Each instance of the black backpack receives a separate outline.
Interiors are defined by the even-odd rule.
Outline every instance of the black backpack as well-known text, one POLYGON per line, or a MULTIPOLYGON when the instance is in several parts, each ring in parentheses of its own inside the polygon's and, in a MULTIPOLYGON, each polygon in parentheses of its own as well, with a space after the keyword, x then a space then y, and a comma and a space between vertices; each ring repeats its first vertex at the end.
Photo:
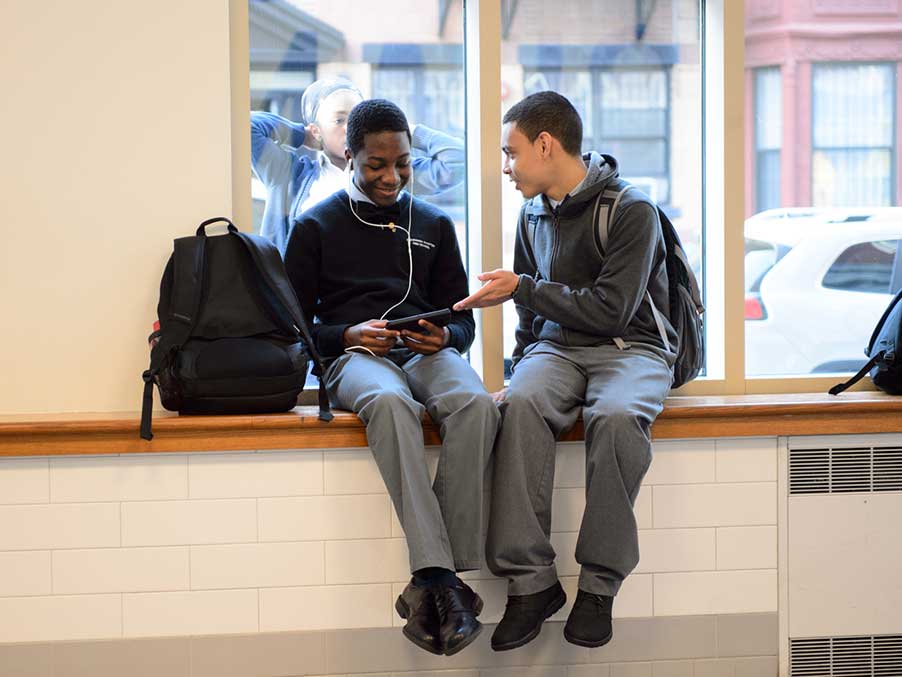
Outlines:
POLYGON ((158 308, 159 328, 150 336, 151 348, 150 368, 143 373, 144 387, 140 437, 150 441, 154 383, 159 387, 163 407, 184 414, 241 414, 278 412, 292 410, 305 383, 309 358, 314 359, 314 372, 320 376, 320 419, 329 421, 332 417, 322 380, 322 364, 313 343, 301 309, 275 245, 263 237, 241 233, 228 219, 219 217, 202 222, 193 237, 178 238, 162 278, 158 308), (218 222, 228 223, 228 234, 209 238, 204 228, 218 222))
POLYGON ((827 392, 832 395, 838 395, 859 381, 869 372, 875 385, 890 394, 897 395, 902 394, 902 361, 896 359, 897 348, 902 342, 902 290, 893 298, 875 327, 864 353, 870 359, 855 375, 845 382, 836 385, 827 392))
MULTIPOLYGON (((676 230, 659 205, 657 209, 666 249, 665 264, 668 279, 669 313, 670 322, 677 334, 676 358, 673 370, 673 388, 677 388, 697 377, 704 365, 705 351, 702 317, 705 309, 702 303, 699 285, 689 263, 676 230)), ((594 219, 597 223, 596 230, 602 253, 606 249, 609 229, 614 219, 614 214, 624 193, 634 186, 619 178, 599 193, 594 208, 594 219)), ((646 289, 646 299, 650 305, 661 338, 665 346, 669 346, 666 330, 661 314, 655 306, 650 294, 646 289)), ((528 221, 527 228, 530 248, 533 249, 535 221, 528 221)), ((614 339, 619 345, 623 344, 622 339, 614 339)))

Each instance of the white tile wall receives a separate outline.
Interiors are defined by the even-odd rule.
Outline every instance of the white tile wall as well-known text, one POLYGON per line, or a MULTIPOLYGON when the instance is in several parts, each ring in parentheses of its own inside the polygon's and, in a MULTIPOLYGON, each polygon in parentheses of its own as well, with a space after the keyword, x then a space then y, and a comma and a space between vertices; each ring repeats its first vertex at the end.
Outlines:
POLYGON ((721 526, 776 525, 776 482, 758 482, 754 483, 728 483, 660 486, 653 486, 653 518, 655 528, 667 528, 721 526))
POLYGON ((410 576, 409 556, 406 541, 402 538, 379 539, 344 541, 326 541, 325 546, 326 584, 386 583, 409 580, 410 576))
POLYGON ((319 451, 298 451, 220 454, 196 454, 188 457, 188 475, 191 499, 319 495, 323 493, 323 453, 319 451))
POLYGON ((653 446, 653 462, 644 481, 645 485, 668 484, 705 483, 715 481, 715 442, 711 440, 675 440, 655 442, 653 446))
POLYGON ((189 552, 187 547, 171 548, 112 548, 54 551, 52 569, 54 594, 75 594, 187 590, 189 586, 189 552))
POLYGON ((260 631, 312 630, 337 628, 390 627, 392 623, 393 605, 392 586, 388 584, 324 586, 266 589, 260 591, 260 631))
POLYGON ((26 642, 56 640, 70 640, 120 637, 122 633, 122 607, 120 594, 105 595, 54 596, 34 597, 0 597, 0 636, 3 642, 26 642))
POLYGON ((49 464, 47 458, 3 459, 0 463, 0 504, 43 503, 49 502, 49 464))
POLYGON ((725 438, 716 440, 716 479, 720 482, 777 482, 777 446, 775 438, 725 438))
MULTIPOLYGON (((334 450, 20 459, 0 459, 0 642, 377 627, 402 625, 392 606, 410 576, 406 543, 369 449, 334 450)), ((635 504, 642 559, 617 596, 615 617, 775 611, 776 604, 776 440, 772 439, 656 442, 654 460, 635 504)), ((559 444, 553 500, 553 535, 559 573, 573 603, 580 568, 573 557, 584 506, 584 449, 581 443, 559 444)), ((465 576, 485 600, 484 622, 498 621, 506 602, 506 584, 484 569, 465 576)), ((439 450, 430 448, 425 457, 433 473, 439 450)), ((565 618, 570 603, 557 617, 565 618)))
POLYGON ((51 594, 51 551, 32 551, 30 552, 6 552, 0 553, 0 597, 6 596, 47 595, 51 594))
POLYGON ((142 546, 253 542, 257 540, 257 501, 253 499, 196 500, 153 502, 122 502, 122 540, 124 546, 142 546))
POLYGON ((191 586, 192 590, 240 588, 257 588, 287 586, 321 585, 325 582, 324 543, 318 541, 306 542, 256 543, 229 545, 191 546, 190 570, 191 586))
POLYGON ((258 591, 254 589, 238 590, 124 594, 122 600, 123 636, 128 637, 141 637, 210 634, 226 634, 256 632, 259 628, 258 591))
POLYGON ((778 552, 777 526, 752 526, 750 527, 722 527, 717 529, 717 569, 721 570, 740 569, 776 569, 778 552))
POLYGON ((260 523, 260 541, 387 538, 391 535, 390 502, 387 494, 377 495, 356 495, 263 499, 259 499, 260 523))
POLYGON ((93 504, 58 504, 7 506, 0 506, 0 551, 92 547, 115 547, 120 545, 119 503, 98 503, 93 504))
POLYGON ((640 560, 635 572, 673 572, 715 570, 715 530, 708 528, 698 528, 696 529, 656 529, 639 531, 640 560))
POLYGON ((53 503, 184 499, 188 497, 187 482, 187 458, 183 455, 166 455, 158 456, 136 455, 138 456, 55 458, 50 460, 50 496, 53 503))
POLYGON ((683 615, 777 612, 777 574, 775 570, 754 570, 657 574, 654 578, 654 614, 662 616, 683 615))

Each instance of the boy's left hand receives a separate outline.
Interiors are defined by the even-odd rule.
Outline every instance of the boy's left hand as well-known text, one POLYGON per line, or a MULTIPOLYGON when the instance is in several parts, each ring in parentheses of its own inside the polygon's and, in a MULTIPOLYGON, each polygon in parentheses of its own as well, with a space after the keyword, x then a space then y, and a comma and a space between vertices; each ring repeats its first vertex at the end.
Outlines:
POLYGON ((492 271, 482 273, 476 277, 484 283, 480 289, 464 299, 454 304, 453 309, 459 311, 474 308, 483 308, 498 305, 510 299, 517 287, 520 277, 512 271, 497 269, 492 271))
POLYGON ((415 353, 426 355, 430 355, 439 351, 448 345, 450 341, 450 331, 445 327, 440 327, 425 320, 420 320, 419 324, 427 333, 414 332, 409 330, 401 330, 401 338, 405 346, 415 353))

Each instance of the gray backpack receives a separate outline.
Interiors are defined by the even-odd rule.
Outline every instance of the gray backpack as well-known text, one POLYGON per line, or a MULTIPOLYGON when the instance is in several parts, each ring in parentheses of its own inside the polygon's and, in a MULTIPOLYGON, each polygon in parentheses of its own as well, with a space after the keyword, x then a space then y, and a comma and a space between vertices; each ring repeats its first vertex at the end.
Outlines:
MULTIPOLYGON (((704 311, 699 286, 673 224, 661 209, 657 208, 666 250, 665 263, 668 281, 670 321, 677 334, 678 343, 675 348, 676 358, 673 371, 673 387, 677 388, 697 377, 704 365, 704 331, 702 317, 704 311)), ((607 246, 609 229, 623 194, 634 186, 625 181, 617 180, 599 194, 593 211, 596 216, 598 241, 603 254, 607 246)), ((646 288, 645 297, 650 305, 663 344, 673 350, 668 339, 663 317, 646 288)), ((535 223, 530 221, 527 229, 531 249, 533 245, 535 223)), ((622 350, 629 346, 619 337, 615 337, 613 342, 622 350)))

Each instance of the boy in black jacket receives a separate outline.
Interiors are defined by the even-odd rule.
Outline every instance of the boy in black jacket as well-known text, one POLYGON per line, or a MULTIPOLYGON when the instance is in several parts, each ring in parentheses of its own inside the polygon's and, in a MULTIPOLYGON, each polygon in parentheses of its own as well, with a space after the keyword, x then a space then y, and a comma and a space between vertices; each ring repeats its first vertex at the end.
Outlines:
POLYGON ((347 191, 340 191, 303 214, 291 234, 285 254, 286 267, 307 317, 317 318, 311 333, 327 363, 325 382, 334 406, 353 410, 366 424, 367 438, 407 538, 413 578, 395 604, 401 616, 408 619, 403 633, 419 646, 433 653, 455 654, 473 641, 482 629, 476 618, 483 602, 454 572, 481 568, 482 560, 482 480, 499 422, 497 409, 476 373, 461 356, 471 345, 475 327, 471 311, 454 312, 446 328, 420 320, 421 332, 386 329, 386 320, 447 308, 469 291, 452 221, 441 211, 400 191, 411 181, 410 135, 407 120, 399 108, 386 100, 368 100, 357 105, 348 117, 346 153, 352 178, 347 191), (435 483, 430 487, 421 422, 425 410, 440 427, 443 441, 435 483))

